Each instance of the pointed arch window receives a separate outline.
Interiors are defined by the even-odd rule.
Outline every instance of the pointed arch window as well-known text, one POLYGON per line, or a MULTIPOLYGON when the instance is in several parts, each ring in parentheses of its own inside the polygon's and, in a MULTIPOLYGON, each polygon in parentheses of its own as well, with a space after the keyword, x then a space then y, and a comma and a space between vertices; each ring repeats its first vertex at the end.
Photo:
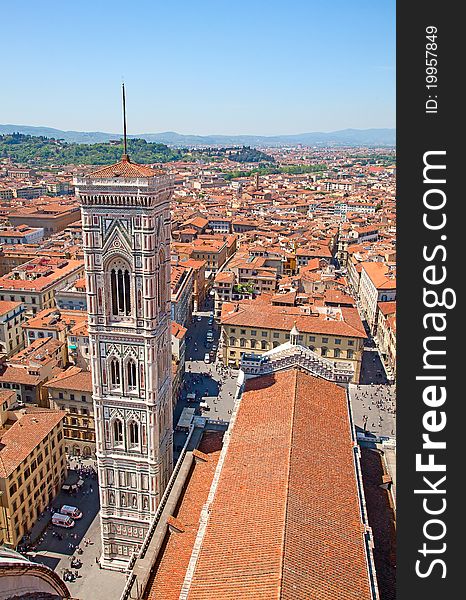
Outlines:
POLYGON ((133 391, 137 388, 137 369, 136 362, 132 359, 130 359, 127 364, 127 382, 128 390, 133 391))
POLYGON ((116 260, 110 268, 110 282, 111 304, 111 311, 113 316, 120 317, 130 316, 132 308, 131 295, 131 274, 127 264, 121 260, 116 260))
POLYGON ((159 275, 157 289, 158 296, 157 298, 158 308, 162 310, 165 306, 166 288, 165 290, 166 285, 165 276, 166 278, 165 256, 164 251, 160 249, 159 256, 159 275))
POLYGON ((128 428, 129 428, 129 439, 130 447, 134 448, 138 446, 139 446, 140 439, 139 430, 139 425, 137 422, 133 420, 134 421, 130 421, 128 428))
POLYGON ((123 424, 121 420, 120 419, 116 419, 113 424, 113 428, 114 444, 115 446, 119 446, 123 445, 124 441, 123 434, 123 424))
POLYGON ((116 358, 112 358, 110 364, 110 379, 112 387, 120 387, 121 382, 120 371, 120 364, 118 359, 116 358))

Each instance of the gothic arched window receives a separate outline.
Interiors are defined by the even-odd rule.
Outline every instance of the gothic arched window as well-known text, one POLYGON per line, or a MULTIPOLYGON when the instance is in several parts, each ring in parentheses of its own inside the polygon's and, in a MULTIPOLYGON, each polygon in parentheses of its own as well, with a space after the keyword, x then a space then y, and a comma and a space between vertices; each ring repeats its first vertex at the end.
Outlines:
POLYGON ((130 447, 134 447, 139 445, 139 424, 135 421, 130 421, 129 426, 129 437, 130 447))
POLYGON ((132 304, 131 301, 131 287, 130 270, 127 264, 123 261, 119 259, 113 262, 110 268, 110 282, 111 304, 111 311, 112 315, 122 317, 131 315, 132 304))
POLYGON ((157 288, 158 296, 158 305, 159 309, 164 308, 166 299, 166 283, 165 276, 166 278, 165 256, 164 251, 160 249, 159 258, 159 275, 157 288))
POLYGON ((127 364, 127 385, 129 390, 133 390, 136 389, 137 385, 137 371, 136 362, 132 359, 130 359, 127 364))
POLYGON ((118 359, 116 358, 112 358, 110 362, 110 379, 112 387, 119 387, 121 382, 120 373, 120 364, 118 359))
POLYGON ((113 428, 114 442, 115 445, 122 445, 124 441, 123 436, 123 424, 121 420, 120 419, 116 419, 113 424, 113 428))
POLYGON ((110 382, 113 388, 114 387, 120 387, 121 382, 120 373, 120 361, 116 358, 112 358, 110 362, 110 382))

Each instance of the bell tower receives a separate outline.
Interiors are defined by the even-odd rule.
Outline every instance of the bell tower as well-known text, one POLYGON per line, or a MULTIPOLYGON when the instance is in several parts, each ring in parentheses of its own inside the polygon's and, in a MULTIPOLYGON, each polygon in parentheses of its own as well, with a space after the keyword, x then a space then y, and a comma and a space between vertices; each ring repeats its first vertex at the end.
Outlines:
POLYGON ((101 564, 105 568, 122 569, 142 543, 172 471, 172 434, 170 303, 170 218, 169 202, 173 191, 173 179, 162 171, 132 163, 126 151, 126 134, 125 151, 120 162, 97 170, 74 181, 82 209, 83 240, 89 317, 89 332, 96 435, 96 449, 100 489, 102 544, 101 564))

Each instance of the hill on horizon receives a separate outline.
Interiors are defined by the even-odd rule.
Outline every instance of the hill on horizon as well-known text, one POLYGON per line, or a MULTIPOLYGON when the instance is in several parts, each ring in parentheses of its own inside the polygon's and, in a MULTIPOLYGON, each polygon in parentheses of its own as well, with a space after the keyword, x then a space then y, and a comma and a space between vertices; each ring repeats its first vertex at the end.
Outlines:
MULTIPOLYGON (((149 142, 155 142, 177 147, 216 146, 242 145, 260 147, 276 147, 292 145, 315 146, 333 146, 337 147, 345 146, 390 147, 396 145, 396 130, 392 128, 383 128, 381 129, 347 129, 330 132, 315 132, 298 134, 270 136, 240 135, 185 135, 174 132, 144 133, 131 135, 127 137, 143 139, 149 142)), ((92 132, 66 131, 48 127, 42 127, 8 124, 0 125, 0 134, 20 133, 34 136, 61 139, 67 142, 89 144, 106 142, 121 139, 121 135, 102 132, 92 132)))

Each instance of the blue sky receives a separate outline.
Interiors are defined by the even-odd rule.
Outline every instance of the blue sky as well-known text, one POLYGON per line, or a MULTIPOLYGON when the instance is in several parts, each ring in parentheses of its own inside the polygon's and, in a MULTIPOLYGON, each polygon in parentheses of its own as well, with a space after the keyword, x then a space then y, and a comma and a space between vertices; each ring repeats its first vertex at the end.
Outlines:
POLYGON ((395 1, 290 0, 286 1, 244 0, 100 0, 88 1, 26 0, 3 4, 0 43, 2 47, 2 91, 0 95, 0 123, 49 126, 69 130, 118 132, 121 128, 120 87, 123 76, 127 87, 128 133, 171 131, 194 134, 251 134, 266 135, 338 130, 345 128, 395 127, 395 1))

